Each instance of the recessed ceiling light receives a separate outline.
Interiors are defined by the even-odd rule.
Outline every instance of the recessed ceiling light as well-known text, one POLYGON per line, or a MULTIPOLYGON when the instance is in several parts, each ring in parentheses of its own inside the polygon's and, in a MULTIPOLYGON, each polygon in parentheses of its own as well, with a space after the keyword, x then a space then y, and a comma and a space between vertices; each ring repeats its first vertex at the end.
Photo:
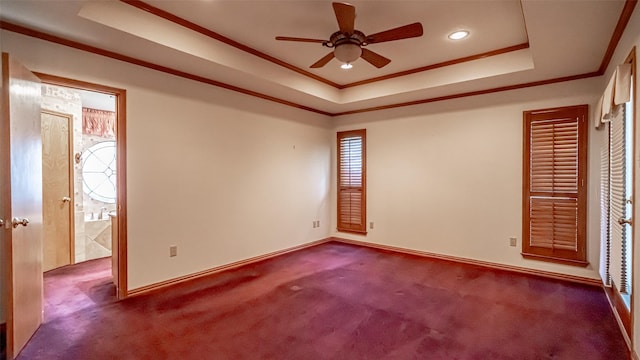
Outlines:
POLYGON ((461 31, 456 31, 448 35, 448 38, 452 40, 460 40, 465 38, 469 35, 469 31, 465 30, 459 30, 461 31))
POLYGON ((353 67, 352 64, 348 63, 345 63, 341 65, 341 68, 344 69, 351 69, 353 67))

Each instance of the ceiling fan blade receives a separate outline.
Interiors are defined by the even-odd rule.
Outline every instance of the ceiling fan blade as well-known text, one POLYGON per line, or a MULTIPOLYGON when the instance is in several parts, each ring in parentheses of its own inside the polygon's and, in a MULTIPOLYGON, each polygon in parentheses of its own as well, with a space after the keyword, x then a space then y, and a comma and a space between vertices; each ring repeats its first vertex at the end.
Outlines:
POLYGON ((318 43, 322 43, 326 41, 327 40, 315 39, 306 38, 290 37, 282 36, 278 36, 275 38, 276 40, 289 41, 303 42, 318 43))
POLYGON ((376 53, 365 48, 362 48, 362 53, 361 58, 378 68, 381 68, 385 66, 391 62, 391 60, 376 53))
POLYGON ((352 34, 354 30, 355 12, 355 8, 352 4, 345 3, 333 2, 333 7, 339 27, 340 31, 343 33, 347 33, 352 34))
POLYGON ((415 23, 388 30, 367 36, 366 42, 370 44, 374 43, 378 43, 397 40, 415 37, 419 37, 423 35, 423 28, 421 23, 415 23))
POLYGON ((333 51, 331 52, 319 60, 315 63, 310 66, 310 68, 320 68, 324 66, 331 60, 334 58, 334 55, 333 51))

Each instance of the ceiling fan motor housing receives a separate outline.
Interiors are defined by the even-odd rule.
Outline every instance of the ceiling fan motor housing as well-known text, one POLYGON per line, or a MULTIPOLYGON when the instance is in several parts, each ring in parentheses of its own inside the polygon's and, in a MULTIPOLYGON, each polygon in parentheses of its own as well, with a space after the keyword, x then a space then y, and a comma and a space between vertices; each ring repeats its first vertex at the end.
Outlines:
POLYGON ((329 43, 323 44, 325 46, 334 48, 334 56, 340 61, 348 64, 353 62, 359 58, 362 54, 361 46, 366 45, 365 40, 365 35, 361 32, 355 29, 352 34, 342 32, 338 31, 331 35, 329 43))
POLYGON ((351 43, 355 44, 359 46, 367 46, 366 38, 365 34, 358 30, 354 30, 351 34, 338 31, 332 34, 329 41, 322 44, 325 46, 331 48, 347 43, 351 43))

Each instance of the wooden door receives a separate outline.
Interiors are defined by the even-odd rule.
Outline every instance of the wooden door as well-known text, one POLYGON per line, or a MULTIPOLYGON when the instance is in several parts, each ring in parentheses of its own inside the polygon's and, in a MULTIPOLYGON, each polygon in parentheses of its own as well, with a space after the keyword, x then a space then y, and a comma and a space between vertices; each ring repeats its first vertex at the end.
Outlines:
POLYGON ((72 130, 73 124, 72 115, 43 110, 41 115, 42 133, 42 161, 43 183, 43 271, 54 269, 74 262, 73 219, 73 169, 71 152, 72 144, 72 130))
POLYGON ((43 300, 42 256, 42 160, 40 108, 41 88, 39 79, 23 66, 4 52, 2 58, 2 115, 0 123, 0 181, 2 185, 0 192, 0 218, 4 223, 0 236, 2 247, 4 274, 3 284, 6 288, 4 305, 7 333, 7 358, 14 359, 38 328, 42 321, 43 300))

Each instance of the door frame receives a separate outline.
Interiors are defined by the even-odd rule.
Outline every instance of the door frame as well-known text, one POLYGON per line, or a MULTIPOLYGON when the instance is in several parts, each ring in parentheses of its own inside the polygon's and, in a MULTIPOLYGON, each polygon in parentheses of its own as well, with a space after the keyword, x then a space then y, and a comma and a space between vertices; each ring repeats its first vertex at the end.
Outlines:
POLYGON ((636 203, 638 199, 637 195, 640 190, 640 183, 637 178, 636 163, 638 160, 636 157, 638 153, 638 142, 636 141, 638 134, 638 125, 637 121, 638 105, 637 80, 638 82, 637 71, 636 47, 634 46, 626 57, 624 62, 631 64, 632 87, 632 95, 631 99, 633 111, 630 118, 633 125, 632 144, 632 150, 631 154, 633 158, 631 162, 632 179, 631 214, 630 219, 632 219, 631 232, 632 239, 631 242, 631 287, 632 291, 630 299, 629 316, 630 329, 629 334, 630 342, 633 349, 634 341, 634 323, 637 320, 634 315, 634 299, 639 289, 634 286, 636 282, 636 264, 639 264, 634 253, 636 250, 637 239, 635 228, 638 227, 637 218, 636 203))
POLYGON ((102 93, 115 96, 116 100, 116 127, 117 173, 116 177, 117 195, 116 201, 118 233, 118 253, 111 256, 117 256, 118 262, 118 278, 113 280, 116 284, 116 295, 118 299, 124 299, 128 296, 127 271, 128 266, 127 255, 127 216, 126 161, 126 90, 109 86, 62 77, 44 73, 34 72, 34 74, 40 78, 43 84, 60 86, 102 93))
POLYGON ((632 101, 633 111, 630 115, 630 120, 633 125, 632 144, 632 162, 631 170, 632 174, 632 194, 630 198, 631 202, 631 215, 632 225, 630 226, 631 240, 631 251, 629 252, 631 256, 631 293, 629 310, 623 303, 619 303, 623 300, 617 289, 614 285, 615 300, 616 304, 614 307, 619 317, 623 317, 623 327, 629 339, 630 344, 633 345, 635 316, 634 315, 634 299, 638 290, 634 285, 636 276, 635 267, 638 263, 634 254, 636 246, 636 234, 634 229, 639 225, 636 220, 637 213, 636 208, 637 194, 640 189, 636 169, 636 158, 638 144, 636 140, 638 129, 638 125, 636 121, 637 105, 637 75, 636 49, 634 46, 623 62, 631 64, 632 87, 633 85, 631 103, 632 101))
MULTIPOLYGON (((71 199, 69 203, 69 214, 70 218, 69 225, 70 236, 69 240, 70 252, 70 264, 75 264, 75 213, 74 202, 75 198, 74 193, 74 166, 73 143, 73 115, 56 111, 46 109, 42 109, 40 114, 47 114, 60 117, 65 118, 68 124, 68 142, 69 154, 68 158, 69 168, 69 187, 68 192, 71 199)), ((43 263, 44 261, 44 248, 43 250, 43 263)), ((43 204, 45 200, 43 196, 43 204)), ((44 246, 44 238, 43 240, 43 248, 44 246)), ((43 183, 43 189, 44 187, 44 181, 43 183)), ((44 234, 44 227, 43 232, 44 234)))

